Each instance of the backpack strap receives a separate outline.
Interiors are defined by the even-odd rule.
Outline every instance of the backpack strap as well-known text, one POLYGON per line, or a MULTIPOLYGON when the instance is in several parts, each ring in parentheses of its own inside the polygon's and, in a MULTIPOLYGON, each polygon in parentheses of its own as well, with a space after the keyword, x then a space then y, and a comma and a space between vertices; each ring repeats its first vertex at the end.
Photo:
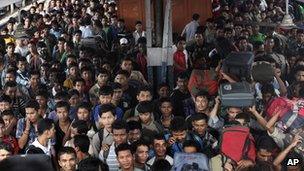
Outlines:
POLYGON ((100 129, 98 132, 98 136, 100 141, 100 144, 102 144, 104 131, 102 130, 104 129, 100 129))

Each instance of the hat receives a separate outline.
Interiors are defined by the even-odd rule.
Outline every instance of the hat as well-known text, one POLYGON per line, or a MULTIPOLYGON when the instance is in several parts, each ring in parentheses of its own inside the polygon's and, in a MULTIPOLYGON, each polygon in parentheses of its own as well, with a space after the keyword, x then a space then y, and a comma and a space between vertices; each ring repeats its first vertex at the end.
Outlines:
POLYGON ((128 44, 128 40, 125 38, 121 38, 120 41, 120 45, 124 44, 128 44))

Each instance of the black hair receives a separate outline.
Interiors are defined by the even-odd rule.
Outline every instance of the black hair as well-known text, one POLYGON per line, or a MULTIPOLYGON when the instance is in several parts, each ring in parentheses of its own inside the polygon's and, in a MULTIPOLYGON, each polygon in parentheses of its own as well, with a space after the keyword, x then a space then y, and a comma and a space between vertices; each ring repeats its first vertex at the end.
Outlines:
POLYGON ((4 88, 5 89, 7 89, 9 87, 17 87, 17 83, 14 81, 9 81, 5 83, 4 88))
POLYGON ((257 151, 261 150, 262 149, 267 150, 269 152, 273 152, 277 147, 276 143, 274 142, 273 138, 272 138, 269 136, 264 135, 264 136, 259 137, 259 139, 257 141, 256 145, 257 151))
POLYGON ((60 101, 56 104, 56 108, 55 106, 56 112, 58 108, 62 108, 63 106, 69 113, 70 107, 70 106, 68 102, 64 101, 60 101))
POLYGON ((134 142, 131 144, 131 145, 134 152, 136 152, 137 148, 140 146, 147 146, 149 151, 150 147, 149 145, 151 145, 147 142, 143 140, 138 140, 134 142))
POLYGON ((109 167, 108 165, 97 158, 93 157, 89 157, 89 158, 84 159, 79 162, 78 167, 78 171, 100 171, 98 170, 105 171, 109 171, 109 167))
POLYGON ((114 129, 117 130, 125 129, 127 133, 129 132, 127 123, 125 121, 121 120, 115 120, 113 124, 112 125, 112 132, 114 129))
POLYGON ((113 90, 111 86, 106 86, 108 85, 101 87, 99 90, 99 96, 103 95, 107 96, 108 95, 112 95, 113 94, 113 90))
POLYGON ((36 70, 33 70, 29 72, 29 76, 30 78, 34 75, 38 75, 40 78, 40 72, 36 70))
POLYGON ((112 85, 111 86, 113 90, 120 89, 122 89, 122 87, 120 83, 114 82, 110 84, 112 85))
POLYGON ((45 154, 43 150, 41 148, 31 145, 27 148, 26 153, 27 154, 45 154))
POLYGON ((189 78, 186 72, 180 72, 182 73, 178 74, 178 78, 181 79, 187 79, 188 81, 189 78))
POLYGON ((187 130, 187 125, 185 121, 182 117, 176 116, 178 117, 174 117, 172 121, 171 119, 170 127, 170 131, 173 132, 183 131, 187 130))
POLYGON ((165 102, 171 103, 172 106, 172 100, 171 99, 167 97, 162 97, 164 98, 160 98, 159 102, 159 106, 160 106, 165 102))
POLYGON ((5 110, 1 113, 1 117, 6 116, 14 116, 14 114, 12 110, 5 110))
POLYGON ((171 165, 167 160, 163 159, 159 159, 157 160, 156 160, 153 164, 151 168, 151 171, 171 171, 171 165))
POLYGON ((176 44, 181 41, 186 41, 185 37, 181 36, 179 36, 178 38, 177 36, 176 44))
POLYGON ((39 108, 39 103, 38 102, 34 100, 31 100, 26 104, 25 108, 34 108, 37 112, 39 108))
POLYGON ((82 78, 76 78, 73 82, 73 86, 75 86, 77 82, 81 82, 85 83, 85 80, 82 78))
POLYGON ((80 95, 78 91, 75 89, 70 89, 68 92, 69 98, 70 98, 75 95, 79 96, 80 95))
POLYGON ((201 90, 196 94, 195 98, 199 97, 203 97, 207 99, 209 101, 210 100, 210 96, 208 92, 205 90, 201 90))
POLYGON ((155 134, 153 138, 153 142, 155 140, 164 140, 165 142, 165 136, 162 134, 155 134))
POLYGON ((88 153, 90 144, 90 141, 87 135, 76 135, 74 138, 74 146, 79 148, 80 151, 84 153, 88 153))
POLYGON ((247 170, 252 171, 275 171, 275 167, 274 167, 273 163, 265 161, 257 161, 255 165, 252 166, 247 170))
POLYGON ((23 62, 27 62, 26 58, 22 56, 21 56, 17 58, 17 62, 21 62, 19 61, 23 62))
POLYGON ((141 92, 148 91, 151 95, 151 97, 153 93, 152 92, 151 88, 148 86, 142 86, 138 88, 137 94, 138 96, 141 92))
POLYGON ((116 156, 118 156, 118 153, 122 151, 128 151, 128 149, 133 156, 134 151, 132 149, 131 145, 127 144, 128 143, 124 143, 119 145, 118 144, 118 148, 117 146, 115 150, 116 156))
POLYGON ((128 71, 124 70, 120 70, 116 73, 116 77, 118 75, 123 75, 127 78, 129 78, 130 74, 128 71))
POLYGON ((195 147, 198 153, 200 151, 200 147, 199 146, 195 141, 191 140, 186 140, 183 144, 183 148, 188 147, 195 147))
POLYGON ((170 90, 170 85, 167 83, 164 82, 159 84, 157 89, 158 91, 163 87, 168 87, 170 90))
POLYGON ((142 22, 141 21, 137 21, 136 20, 135 25, 140 24, 142 25, 142 22))
POLYGON ((42 135, 46 130, 49 130, 53 128, 54 127, 54 123, 52 119, 44 118, 46 119, 40 119, 38 122, 37 127, 37 131, 38 135, 42 135))
MULTIPOLYGON (((0 124, 5 125, 5 123, 3 119, 2 118, 1 116, 0 119, 0 124)), ((3 115, 2 114, 2 116, 3 116, 3 115)))
POLYGON ((82 134, 86 135, 89 130, 88 127, 87 122, 83 120, 76 120, 72 123, 71 127, 72 125, 72 127, 77 129, 78 134, 82 134))
POLYGON ((13 149, 11 145, 10 144, 5 142, 1 142, 0 145, 0 149, 3 149, 12 153, 13 153, 13 149))
POLYGON ((0 97, 0 102, 6 102, 10 104, 12 103, 12 101, 10 97, 4 94, 1 96, 0 97))
POLYGON ((112 104, 104 104, 103 106, 102 104, 99 115, 101 118, 102 114, 103 114, 107 112, 111 112, 115 118, 116 112, 116 110, 114 109, 116 109, 114 105, 112 104))
POLYGON ((72 49, 74 48, 74 43, 71 41, 67 41, 66 43, 66 47, 67 46, 72 49))
POLYGON ((84 102, 80 103, 77 107, 77 111, 81 108, 88 110, 90 113, 91 111, 91 104, 87 102, 84 102))
POLYGON ((68 99, 68 93, 65 91, 61 91, 57 93, 56 94, 54 98, 55 99, 61 99, 61 98, 65 100, 63 101, 67 101, 68 99))
POLYGON ((192 16, 193 21, 194 20, 198 20, 200 17, 200 15, 196 13, 195 12, 192 16))
POLYGON ((244 119, 246 123, 249 123, 250 121, 250 114, 249 113, 241 112, 242 113, 238 113, 235 117, 235 119, 244 119))
POLYGON ((38 90, 35 96, 38 97, 36 96, 41 96, 45 98, 46 99, 48 99, 48 92, 44 90, 40 90, 42 89, 38 90))
POLYGON ((58 42, 66 42, 66 40, 62 37, 60 37, 56 40, 58 40, 58 42))
POLYGON ((13 74, 16 78, 16 73, 17 75, 16 70, 15 68, 9 68, 8 70, 7 68, 6 74, 13 74))
POLYGON ((275 91, 273 85, 269 83, 265 83, 267 84, 263 84, 261 87, 261 93, 263 94, 270 93, 271 95, 275 95, 275 91))
POLYGON ((71 147, 63 147, 59 149, 58 153, 57 157, 58 155, 58 160, 60 160, 60 156, 64 154, 73 154, 75 156, 75 160, 77 158, 75 150, 71 147))
POLYGON ((137 111, 141 114, 142 113, 152 113, 153 111, 153 102, 149 101, 142 101, 144 102, 140 102, 137 107, 137 111))
POLYGON ((207 124, 209 119, 208 116, 206 114, 202 113, 198 113, 193 115, 192 115, 190 119, 192 120, 190 121, 194 121, 205 120, 207 124))
POLYGON ((127 122, 128 129, 129 131, 137 129, 142 130, 142 126, 140 122, 132 120, 131 120, 127 122))

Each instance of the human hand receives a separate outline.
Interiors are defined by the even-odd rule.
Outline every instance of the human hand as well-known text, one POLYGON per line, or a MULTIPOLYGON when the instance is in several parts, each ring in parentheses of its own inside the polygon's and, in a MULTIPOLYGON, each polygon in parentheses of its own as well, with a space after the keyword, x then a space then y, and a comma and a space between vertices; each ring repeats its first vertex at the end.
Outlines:
POLYGON ((250 160, 242 160, 237 163, 238 164, 237 168, 240 169, 245 168, 249 166, 254 165, 254 163, 250 160))
POLYGON ((249 112, 253 113, 257 112, 256 107, 254 104, 253 106, 248 108, 249 112))
POLYGON ((290 145, 293 149, 295 147, 304 140, 303 139, 299 134, 298 134, 296 134, 293 139, 290 145))
POLYGON ((26 125, 25 130, 28 131, 30 130, 31 123, 29 119, 30 118, 25 118, 26 122, 26 125))
POLYGON ((176 141, 177 140, 173 137, 170 137, 168 141, 168 142, 170 146, 173 145, 176 141))

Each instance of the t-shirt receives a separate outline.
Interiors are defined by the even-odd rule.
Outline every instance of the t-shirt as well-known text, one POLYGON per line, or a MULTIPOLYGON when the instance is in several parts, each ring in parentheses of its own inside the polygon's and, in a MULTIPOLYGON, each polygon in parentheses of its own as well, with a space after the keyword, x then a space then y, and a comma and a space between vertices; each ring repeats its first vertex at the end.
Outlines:
POLYGON ((47 155, 51 156, 51 140, 48 140, 47 146, 46 147, 41 144, 40 143, 37 138, 32 144, 34 146, 39 148, 47 155))
POLYGON ((180 51, 176 51, 173 56, 173 58, 174 62, 183 68, 184 69, 181 69, 174 67, 174 73, 177 74, 178 74, 185 71, 186 69, 186 54, 185 56, 184 52, 180 51))

